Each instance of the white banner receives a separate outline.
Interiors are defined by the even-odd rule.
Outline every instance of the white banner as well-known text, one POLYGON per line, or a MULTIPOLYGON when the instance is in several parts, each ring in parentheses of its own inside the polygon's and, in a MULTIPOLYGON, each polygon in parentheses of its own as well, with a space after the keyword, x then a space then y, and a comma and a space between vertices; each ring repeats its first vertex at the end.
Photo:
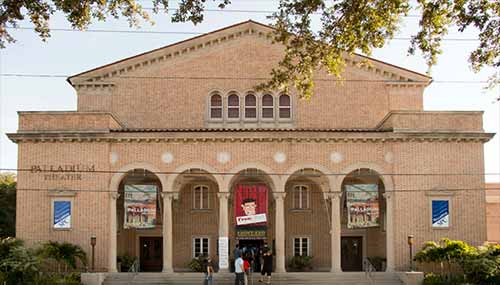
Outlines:
POLYGON ((228 237, 219 237, 219 268, 221 269, 225 269, 229 268, 229 241, 228 237))
POLYGON ((236 218, 237 222, 237 225, 243 225, 259 223, 267 222, 266 214, 264 213, 262 214, 260 214, 248 216, 241 216, 236 218))

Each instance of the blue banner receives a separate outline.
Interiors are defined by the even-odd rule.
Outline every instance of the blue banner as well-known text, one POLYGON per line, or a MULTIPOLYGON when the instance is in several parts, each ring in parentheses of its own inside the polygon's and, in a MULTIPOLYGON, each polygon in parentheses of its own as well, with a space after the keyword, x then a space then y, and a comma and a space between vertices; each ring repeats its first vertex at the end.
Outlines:
POLYGON ((433 200, 432 203, 432 226, 435 227, 449 227, 449 201, 447 200, 433 200))
POLYGON ((71 227, 71 202, 69 201, 54 201, 54 212, 53 227, 59 229, 67 229, 71 227))

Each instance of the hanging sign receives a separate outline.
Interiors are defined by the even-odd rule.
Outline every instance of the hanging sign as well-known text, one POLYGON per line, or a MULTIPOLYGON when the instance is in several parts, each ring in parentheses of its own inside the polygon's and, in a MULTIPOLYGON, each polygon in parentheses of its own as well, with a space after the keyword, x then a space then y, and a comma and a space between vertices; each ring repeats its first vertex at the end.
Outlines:
POLYGON ((234 205, 235 209, 236 235, 236 239, 265 239, 266 235, 268 218, 268 187, 264 184, 242 184, 236 186, 235 192, 235 201, 234 205))
POLYGON ((352 185, 346 185, 345 187, 347 198, 348 228, 358 228, 375 227, 379 226, 380 220, 379 199, 378 184, 354 184, 352 185))
POLYGON ((157 189, 157 185, 125 185, 124 194, 124 229, 135 228, 143 229, 150 228, 154 228, 156 223, 156 211, 157 189))
POLYGON ((252 185, 237 185, 235 191, 235 210, 236 226, 245 226, 249 225, 256 226, 264 226, 267 224, 268 204, 268 189, 266 185, 262 184, 256 184, 252 185))

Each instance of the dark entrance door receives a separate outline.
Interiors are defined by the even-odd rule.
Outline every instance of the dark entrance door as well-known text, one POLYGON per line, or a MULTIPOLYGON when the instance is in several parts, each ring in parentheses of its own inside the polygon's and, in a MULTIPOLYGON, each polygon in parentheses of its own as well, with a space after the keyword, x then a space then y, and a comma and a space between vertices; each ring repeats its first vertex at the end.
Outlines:
POLYGON ((362 271, 363 255, 362 243, 363 237, 341 237, 341 265, 342 271, 362 271))
POLYGON ((162 237, 140 237, 140 247, 141 245, 140 254, 140 267, 141 271, 150 272, 162 272, 163 260, 162 237))
POLYGON ((243 257, 247 254, 253 257, 253 271, 256 272, 260 272, 261 266, 260 260, 264 250, 264 246, 265 244, 263 239, 239 239, 238 242, 240 250, 240 251, 243 255, 243 257))

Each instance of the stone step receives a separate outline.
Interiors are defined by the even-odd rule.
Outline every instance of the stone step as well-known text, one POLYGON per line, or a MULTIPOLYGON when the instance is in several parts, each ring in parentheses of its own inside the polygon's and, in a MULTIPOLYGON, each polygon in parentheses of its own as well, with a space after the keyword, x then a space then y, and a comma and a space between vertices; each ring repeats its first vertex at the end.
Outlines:
MULTIPOLYGON (((381 272, 371 273, 370 278, 362 272, 324 273, 319 272, 311 273, 295 273, 273 273, 272 284, 286 285, 284 284, 295 285, 303 284, 312 285, 328 285, 332 284, 353 285, 403 285, 397 274, 381 272)), ((106 285, 119 285, 132 284, 136 285, 140 284, 149 285, 184 285, 203 284, 203 275, 200 273, 174 273, 170 274, 158 273, 138 273, 136 274, 128 273, 109 274, 103 284, 106 285)), ((222 285, 230 285, 234 284, 234 274, 228 273, 215 273, 213 284, 222 285)), ((257 282, 261 275, 257 274, 250 280, 249 285, 254 285, 265 284, 257 282)))

